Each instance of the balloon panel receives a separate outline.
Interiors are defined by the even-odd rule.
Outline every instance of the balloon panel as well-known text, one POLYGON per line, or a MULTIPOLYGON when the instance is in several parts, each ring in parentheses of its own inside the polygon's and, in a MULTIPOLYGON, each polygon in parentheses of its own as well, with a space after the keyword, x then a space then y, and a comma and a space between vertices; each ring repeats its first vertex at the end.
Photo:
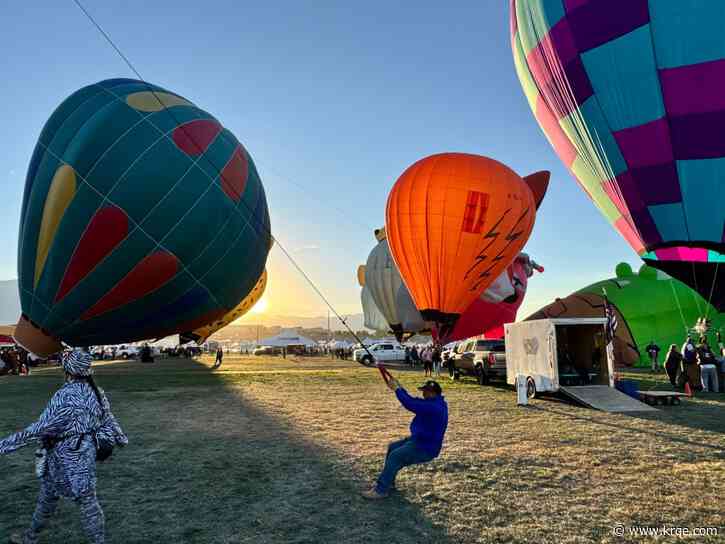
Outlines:
POLYGON ((684 281, 721 310, 725 308, 725 290, 719 265, 725 258, 725 185, 722 180, 725 169, 725 102, 720 91, 725 75, 725 43, 721 39, 725 3, 685 0, 677 2, 653 2, 634 0, 613 5, 606 2, 565 2, 542 0, 513 0, 511 12, 512 46, 517 74, 533 112, 552 146, 594 203, 639 255, 648 263, 684 281))
POLYGON ((203 343, 211 336, 231 323, 247 314, 262 297, 266 288, 268 276, 265 269, 250 293, 232 310, 219 319, 212 322, 202 327, 196 329, 188 333, 182 333, 183 336, 192 340, 198 343, 203 343))
POLYGON ((384 237, 373 249, 369 255, 365 268, 365 283, 377 307, 391 326, 401 324, 401 320, 396 303, 396 295, 402 284, 402 280, 389 251, 388 242, 384 237))
POLYGON ((75 345, 123 342, 178 332, 180 326, 225 314, 252 289, 263 270, 270 245, 269 217, 263 188, 252 159, 241 144, 217 120, 182 97, 155 86, 131 79, 107 80, 79 90, 60 105, 45 125, 29 166, 21 216, 19 248, 19 279, 23 313, 50 335, 75 345))
POLYGON ((390 328, 387 321, 376 305, 368 286, 364 285, 361 291, 361 301, 364 317, 364 324, 365 328, 375 331, 387 332, 390 328))

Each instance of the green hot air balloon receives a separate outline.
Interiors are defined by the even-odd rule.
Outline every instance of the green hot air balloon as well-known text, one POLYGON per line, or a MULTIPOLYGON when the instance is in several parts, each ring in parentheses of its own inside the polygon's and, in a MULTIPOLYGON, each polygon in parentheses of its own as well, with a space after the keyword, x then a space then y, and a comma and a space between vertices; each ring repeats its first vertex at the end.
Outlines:
POLYGON ((239 141, 217 119, 179 95, 138 80, 112 79, 82 88, 66 99, 49 118, 41 134, 28 170, 21 217, 19 241, 19 287, 23 314, 16 330, 16 339, 31 351, 46 355, 60 348, 60 341, 76 346, 122 343, 192 330, 224 315, 249 293, 264 270, 271 243, 269 215, 263 186, 251 157, 239 141))

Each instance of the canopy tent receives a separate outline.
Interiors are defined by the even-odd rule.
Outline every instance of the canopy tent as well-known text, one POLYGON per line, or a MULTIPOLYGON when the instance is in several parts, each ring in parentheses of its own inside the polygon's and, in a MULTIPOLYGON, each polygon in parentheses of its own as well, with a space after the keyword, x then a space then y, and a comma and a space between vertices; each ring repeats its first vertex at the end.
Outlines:
POLYGON ((283 329, 278 335, 263 339, 257 343, 261 346, 281 347, 300 346, 310 347, 317 346, 317 343, 312 339, 299 335, 294 329, 283 329))
POLYGON ((406 345, 417 345, 430 344, 433 340, 431 336, 417 334, 408 339, 403 343, 406 345))
POLYGON ((327 345, 331 349, 348 349, 354 345, 352 343, 345 340, 333 340, 327 345))
MULTIPOLYGON (((177 348, 181 343, 180 339, 180 335, 176 334, 159 339, 153 342, 149 342, 148 345, 151 347, 156 347, 161 349, 166 348, 177 348)), ((191 347, 191 345, 187 343, 187 347, 191 347)))

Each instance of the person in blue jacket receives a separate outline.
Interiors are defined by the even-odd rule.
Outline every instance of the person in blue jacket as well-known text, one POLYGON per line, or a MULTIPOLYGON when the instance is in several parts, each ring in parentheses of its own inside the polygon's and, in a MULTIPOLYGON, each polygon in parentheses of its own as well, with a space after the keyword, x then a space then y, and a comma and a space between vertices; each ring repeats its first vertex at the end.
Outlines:
POLYGON ((387 382, 388 387, 395 392, 397 398, 404 407, 415 414, 410 426, 410 436, 390 444, 387 451, 384 467, 374 487, 362 495, 369 499, 381 499, 387 497, 394 486, 397 473, 406 466, 430 462, 439 455, 448 422, 448 407, 439 384, 432 380, 426 381, 418 390, 422 391, 423 398, 412 397, 397 380, 391 377, 387 382))

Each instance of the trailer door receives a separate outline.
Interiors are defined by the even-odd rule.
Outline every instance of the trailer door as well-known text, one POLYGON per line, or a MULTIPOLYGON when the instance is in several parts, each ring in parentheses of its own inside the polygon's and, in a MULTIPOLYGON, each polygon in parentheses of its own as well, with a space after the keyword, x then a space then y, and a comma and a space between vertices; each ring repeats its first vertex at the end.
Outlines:
POLYGON ((543 319, 505 325, 506 339, 507 382, 513 385, 518 374, 533 378, 535 382, 537 391, 555 391, 558 387, 556 359, 556 347, 554 325, 550 320, 543 319))

